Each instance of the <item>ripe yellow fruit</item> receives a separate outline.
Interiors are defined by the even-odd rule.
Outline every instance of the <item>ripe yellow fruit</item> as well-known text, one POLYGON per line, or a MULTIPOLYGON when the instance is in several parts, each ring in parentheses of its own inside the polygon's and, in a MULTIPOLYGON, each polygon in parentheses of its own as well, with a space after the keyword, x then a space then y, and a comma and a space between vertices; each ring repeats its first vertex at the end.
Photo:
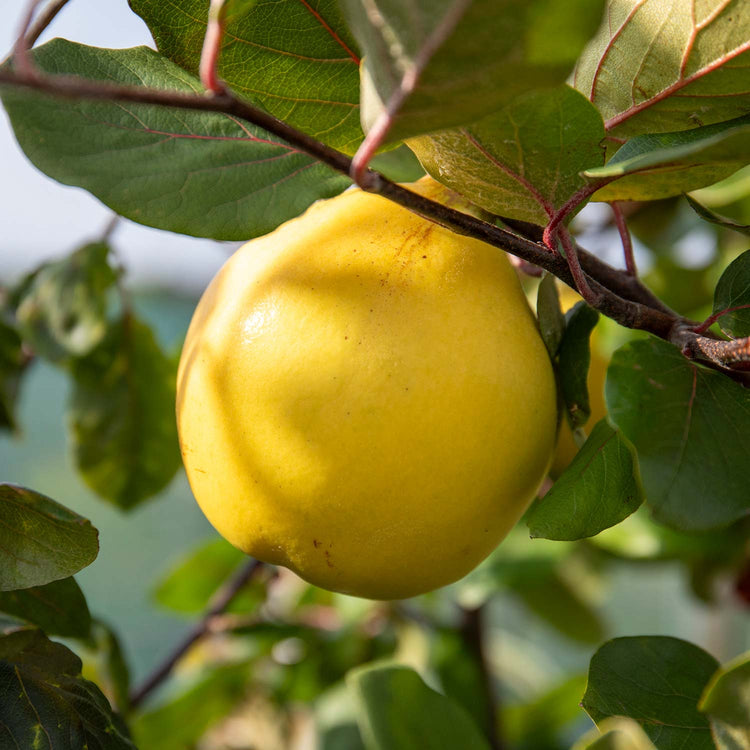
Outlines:
MULTIPOLYGON (((609 361, 601 352, 595 327, 591 334, 590 345, 591 359, 587 379, 591 414, 584 428, 588 433, 598 421, 606 417, 607 412, 604 394, 605 379, 609 361)), ((562 415, 555 454, 549 474, 554 479, 559 477, 572 461, 579 449, 567 419, 562 415)), ((559 293, 562 310, 567 311, 583 299, 567 286, 559 293)))
MULTIPOLYGON (((316 205, 267 236, 249 242, 228 260, 206 291, 197 308, 186 339, 178 376, 177 417, 184 463, 197 501, 215 528, 233 544, 263 561, 287 566, 308 581, 328 589, 375 599, 406 598, 452 582, 469 572, 497 545, 526 509, 548 469, 556 438, 556 393, 551 364, 512 267, 500 250, 445 230, 378 196, 351 191, 316 205)), ((435 183, 422 182, 413 187, 423 193, 435 193, 435 183)))

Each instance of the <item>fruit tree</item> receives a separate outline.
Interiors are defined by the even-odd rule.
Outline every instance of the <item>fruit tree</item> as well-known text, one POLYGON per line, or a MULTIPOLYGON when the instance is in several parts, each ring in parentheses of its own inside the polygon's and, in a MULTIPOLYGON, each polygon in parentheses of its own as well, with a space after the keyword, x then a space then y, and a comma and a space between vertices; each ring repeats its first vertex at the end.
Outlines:
POLYGON ((31 371, 51 365, 69 382, 68 441, 78 474, 125 526, 185 469, 184 514, 198 504, 218 533, 169 572, 154 571, 159 603, 196 619, 132 685, 119 624, 89 605, 75 575, 101 563, 97 528, 50 481, 18 484, 9 465, 0 485, 0 748, 384 750, 750 749, 750 273, 750 2, 729 0, 128 0, 154 44, 120 50, 89 46, 50 33, 76 0, 20 2, 19 32, 0 69, 0 98, 19 146, 32 165, 56 181, 86 190, 119 217, 163 231, 243 244, 223 265, 182 327, 181 354, 165 349, 118 259, 113 225, 71 253, 0 282, 0 426, 9 441, 21 435, 31 371))

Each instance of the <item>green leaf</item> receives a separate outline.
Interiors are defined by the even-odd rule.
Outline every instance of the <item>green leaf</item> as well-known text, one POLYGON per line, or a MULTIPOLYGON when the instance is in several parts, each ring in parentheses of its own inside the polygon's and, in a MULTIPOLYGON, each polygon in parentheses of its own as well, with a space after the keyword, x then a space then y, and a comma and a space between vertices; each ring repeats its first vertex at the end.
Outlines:
POLYGON ((231 664, 211 670, 207 676, 172 700, 139 716, 131 725, 139 750, 183 750, 188 747, 193 747, 205 731, 225 717, 242 701, 248 691, 248 666, 244 664, 231 664))
POLYGON ((593 536, 625 519, 641 505, 644 499, 635 451, 616 429, 609 425, 606 420, 601 420, 595 426, 587 440, 568 467, 546 494, 535 502, 525 520, 532 537, 570 541, 593 536))
POLYGON ((705 220, 727 229, 741 233, 750 236, 750 224, 744 224, 727 217, 718 214, 700 203, 689 195, 685 195, 689 204, 698 215, 705 220))
POLYGON ((549 354, 552 359, 556 356, 565 330, 565 317, 561 309, 556 279, 552 274, 545 273, 537 290, 537 315, 541 335, 549 354))
POLYGON ((750 653, 745 653, 720 668, 711 678, 705 688, 699 703, 699 710, 708 715, 713 720, 717 720, 733 728, 749 730, 750 726, 750 653))
POLYGON ((750 730, 746 727, 741 728, 733 727, 717 720, 713 719, 710 720, 715 747, 719 750, 748 750, 750 747, 750 730))
POLYGON ((750 335, 750 249, 735 259, 726 269, 718 281, 714 294, 713 315, 722 314, 718 321, 723 332, 732 337, 738 338, 750 335))
POLYGON ((554 569, 547 574, 524 576, 515 581, 511 579, 507 584, 529 610, 565 637, 577 642, 587 644, 598 644, 606 635, 605 625, 600 616, 576 587, 572 585, 554 569))
POLYGON ((70 576, 90 564, 98 554, 98 531, 85 519, 45 496, 32 490, 3 483, 0 488, 0 591, 5 591, 40 586, 70 576))
POLYGON ((108 291, 117 279, 117 274, 108 262, 109 247, 103 243, 92 243, 82 247, 63 260, 48 263, 38 270, 22 295, 16 313, 20 330, 35 352, 53 361, 88 354, 103 338, 107 329, 108 291))
POLYGON ((637 450, 647 500, 657 520, 676 529, 699 531, 724 526, 750 513, 750 496, 747 490, 746 468, 750 460, 750 392, 723 374, 700 367, 684 358, 677 348, 656 338, 629 343, 616 352, 609 367, 605 391, 609 416, 637 450))
POLYGON ((45 585, 13 591, 0 592, 0 611, 37 626, 50 635, 83 638, 88 637, 91 627, 91 618, 85 598, 74 578, 68 577, 45 585))
POLYGON ((657 750, 656 746, 651 742, 638 723, 631 719, 620 717, 614 717, 603 721, 600 726, 601 732, 593 730, 575 744, 572 750, 657 750))
POLYGON ((688 129, 733 118, 750 112, 750 84, 746 73, 750 58, 750 6, 743 0, 697 3, 680 0, 673 2, 658 0, 608 0, 605 16, 599 31, 578 60, 573 82, 601 111, 611 134, 620 137, 688 129))
MULTIPOLYGON (((217 74, 234 91, 287 123, 336 148, 350 154, 354 152, 362 138, 359 104, 359 51, 344 22, 336 0, 256 0, 228 10, 217 74)), ((160 0, 130 0, 131 8, 147 23, 162 54, 192 74, 197 75, 201 50, 206 30, 210 0, 182 0, 178 3, 165 3, 160 0)))
POLYGON ((353 31, 365 53, 362 76, 363 121, 368 130, 394 95, 412 79, 416 85, 398 110, 385 140, 393 141, 474 121, 506 104, 516 96, 534 88, 554 86, 563 83, 585 42, 593 32, 600 17, 603 3, 596 0, 414 0, 404 3, 399 0, 342 0, 353 31))
POLYGON ((467 648, 465 634, 454 628, 439 628, 434 635, 430 664, 439 678, 441 688, 446 697, 458 704, 469 714, 483 733, 488 733, 494 718, 494 711, 488 700, 485 675, 481 666, 472 650, 467 648))
POLYGON ((20 630, 0 637, 0 746, 11 748, 45 748, 52 749, 96 748, 102 750, 135 750, 124 724, 113 712, 108 702, 96 685, 81 677, 81 663, 79 658, 63 645, 49 641, 39 630, 20 630))
POLYGON ((16 404, 21 378, 26 367, 27 361, 23 351, 21 338, 15 328, 7 324, 0 317, 0 428, 13 430, 17 428, 15 413, 16 404))
POLYGON ((517 97, 507 107, 467 126, 410 140, 409 144, 427 171, 436 179, 493 214, 543 225, 587 181, 579 174, 586 168, 603 162, 604 154, 599 144, 604 135, 601 116, 584 96, 566 85, 549 90, 533 91, 517 97))
MULTIPOLYGON (((203 544, 172 568, 165 578, 158 583, 155 592, 155 597, 159 604, 167 608, 181 613, 194 614, 204 611, 211 597, 217 590, 247 558, 245 554, 220 537, 203 544)), ((262 601, 266 592, 251 583, 234 599, 229 611, 253 611, 262 601)))
POLYGON ((636 720, 659 750, 714 750, 707 719, 698 711, 697 704, 705 685, 718 666, 714 658, 698 647, 679 639, 659 636, 617 638, 604 644, 591 659, 587 688, 581 704, 598 726, 610 716, 625 716, 636 720))
POLYGON ((750 162, 750 116, 744 116, 733 120, 690 130, 665 133, 651 133, 634 137, 618 150, 605 166, 585 169, 585 176, 593 180, 612 177, 617 179, 595 193, 594 200, 651 200, 665 198, 702 187, 726 178, 750 162))
POLYGON ((129 705, 130 672, 119 638, 113 629, 101 620, 95 619, 92 624, 92 631, 90 637, 89 650, 79 646, 79 650, 84 651, 86 657, 84 661, 84 674, 92 673, 92 680, 99 685, 115 709, 122 714, 128 713, 129 705))
MULTIPOLYGON (((580 700, 586 686, 586 675, 575 675, 556 685, 542 695, 527 703, 515 704, 504 707, 501 720, 501 726, 508 745, 516 750, 538 750, 563 746, 560 741, 560 734, 570 725, 580 718, 580 700)), ((569 747, 567 742, 563 747, 569 747)))
POLYGON ((148 327, 127 313, 119 322, 112 326, 106 338, 88 357, 74 361, 71 369, 74 385, 70 407, 70 423, 76 464, 86 483, 103 498, 126 510, 161 491, 171 480, 181 463, 178 447, 174 413, 176 364, 162 352, 148 327))
POLYGON ((566 328, 559 347, 557 372, 561 394, 565 407, 565 415, 572 429, 576 429, 586 423, 591 413, 587 379, 591 357, 590 352, 590 335, 599 319, 599 314, 584 302, 579 302, 566 313, 566 328))
POLYGON ((357 700, 359 725, 368 750, 412 750, 417 747, 426 750, 489 750, 489 746, 464 710, 444 696, 429 688, 413 669, 388 663, 364 666, 351 671, 347 676, 347 681, 357 700))
MULTIPOLYGON (((295 217, 317 199, 335 196, 349 185, 351 181, 253 125, 227 115, 121 102, 62 100, 19 87, 3 87, 2 98, 21 147, 33 164, 57 181, 84 188, 121 215, 148 226, 204 237, 241 240, 267 233, 286 220, 295 217)), ((122 50, 104 50, 57 39, 35 49, 34 61, 45 73, 78 75, 112 82, 189 93, 202 91, 197 79, 154 51, 144 47, 122 50)))

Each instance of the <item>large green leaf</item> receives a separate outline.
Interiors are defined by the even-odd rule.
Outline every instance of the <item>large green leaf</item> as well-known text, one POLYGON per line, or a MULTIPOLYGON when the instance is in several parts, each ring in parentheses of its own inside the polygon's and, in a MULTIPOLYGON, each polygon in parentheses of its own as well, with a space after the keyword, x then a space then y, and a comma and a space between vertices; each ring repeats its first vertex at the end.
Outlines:
POLYGON ((71 369, 74 385, 70 407, 70 423, 76 463, 86 483, 101 496, 123 509, 129 509, 163 489, 170 481, 181 464, 174 415, 176 364, 161 351, 150 329, 130 314, 126 315, 112 327, 105 340, 85 358, 74 360, 71 369))
POLYGON ((503 109, 467 126, 412 139, 409 143, 428 172, 437 179, 491 213, 543 225, 587 181, 579 174, 586 168, 603 162, 603 153, 599 145, 604 133, 601 117, 595 108, 579 93, 566 85, 554 89, 523 94, 503 109))
MULTIPOLYGON (((217 73, 233 90, 289 124, 346 153, 353 153, 362 138, 359 104, 359 51, 344 22, 336 0, 256 0, 235 5, 227 15, 217 73)), ((160 0, 130 0, 131 7, 147 23, 162 54, 189 72, 197 74, 209 9, 209 0, 182 0, 178 3, 165 3, 160 0)))
POLYGON ((627 137, 644 133, 683 130, 730 119, 750 112, 750 5, 744 0, 708 0, 699 3, 694 0, 609 0, 602 27, 578 60, 573 84, 598 106, 611 133, 619 137, 627 137))
POLYGON ((644 498, 635 452, 618 430, 610 426, 605 419, 595 425, 587 440, 568 467, 542 499, 538 499, 526 517, 531 536, 557 540, 574 540, 592 536, 622 521, 640 506, 644 498))
POLYGON ((375 664, 356 669, 349 673, 346 680, 356 696, 360 728, 368 750, 413 750, 418 747, 422 750, 489 750, 489 746, 464 710, 444 696, 430 689, 413 669, 393 664, 375 664))
POLYGON ((231 712, 245 697, 248 687, 248 666, 244 664, 231 664, 212 669, 198 682, 172 699, 138 717, 133 723, 132 728, 139 750, 181 750, 194 746, 204 732, 231 712))
POLYGON ((713 676, 705 688, 699 704, 700 710, 709 716, 712 725, 719 750, 747 750, 750 746, 750 654, 746 653, 721 667, 713 676))
POLYGON ((750 114, 733 120, 686 131, 646 134, 632 138, 603 166, 587 169, 584 174, 591 179, 616 178, 615 182, 610 183, 595 193, 594 200, 651 200, 665 198, 696 189, 726 178, 750 162, 750 114))
POLYGON ((81 660, 63 645, 49 641, 39 630, 20 630, 0 637, 0 748, 33 748, 41 750, 135 750, 124 724, 113 712, 107 700, 95 684, 81 677, 81 660))
MULTIPOLYGON (((4 86, 1 95, 20 145, 34 165, 59 182, 85 188, 118 213, 140 223, 177 232, 218 239, 244 239, 268 233, 279 224, 298 215, 314 201, 340 193, 350 181, 252 124, 225 115, 154 106, 101 101, 64 101, 26 89, 4 86)), ((72 74, 105 81, 192 93, 202 91, 197 79, 157 53, 145 47, 122 50, 99 49, 57 39, 39 47, 34 54, 36 65, 49 74, 72 74)))
POLYGON ((107 291, 116 282, 116 272, 108 263, 109 246, 102 243, 93 243, 84 246, 62 260, 50 262, 37 271, 24 290, 17 308, 16 314, 23 337, 37 353, 53 361, 72 356, 83 356, 101 341, 107 331, 107 291))
POLYGON ((91 627, 91 618, 85 598, 77 583, 71 576, 42 586, 12 591, 0 592, 0 612, 6 613, 39 627, 49 635, 85 638, 89 635, 91 627))
POLYGON ((735 259, 727 268, 720 278, 715 290, 713 309, 713 315, 721 314, 718 320, 721 330, 733 337, 744 337, 750 335, 750 249, 735 259))
POLYGON ((697 646, 675 638, 655 636, 617 638, 604 644, 591 659, 587 688, 581 704, 598 726, 610 716, 627 716, 638 722, 659 750, 714 750, 707 719, 698 711, 697 704, 705 685, 718 666, 715 659, 697 646))
POLYGON ((637 450, 647 501, 660 522, 681 530, 705 530, 726 525, 750 513, 746 468, 750 460, 750 392, 726 376, 689 362, 674 346, 658 339, 650 338, 630 343, 616 352, 609 367, 605 391, 609 416, 637 450))
POLYGON ((16 429, 15 409, 21 378, 27 363, 23 350, 20 336, 15 328, 7 324, 0 317, 0 429, 4 428, 12 430, 16 429))
POLYGON ((0 591, 5 591, 40 586, 70 576, 90 564, 98 555, 98 532, 88 521, 47 497, 31 490, 7 484, 0 484, 0 591))
POLYGON ((341 0, 353 30, 365 52, 362 80, 363 121, 368 129, 396 93, 412 88, 410 95, 398 109, 387 138, 392 141, 470 122, 498 109, 516 96, 533 88, 554 86, 564 81, 583 46, 595 29, 604 4, 598 0, 416 0, 341 0))

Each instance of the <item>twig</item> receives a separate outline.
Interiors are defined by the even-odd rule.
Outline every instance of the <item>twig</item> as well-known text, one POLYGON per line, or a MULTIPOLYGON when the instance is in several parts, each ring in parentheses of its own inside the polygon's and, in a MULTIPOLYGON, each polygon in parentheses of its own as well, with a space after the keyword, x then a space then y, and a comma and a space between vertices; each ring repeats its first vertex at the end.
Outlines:
POLYGON ((39 15, 36 20, 26 32, 25 37, 26 49, 32 48, 40 36, 49 26, 56 16, 70 0, 51 0, 49 3, 39 15))
POLYGON ((22 16, 21 25, 13 50, 13 56, 14 64, 23 75, 30 78, 37 78, 36 69, 29 54, 30 44, 28 40, 29 33, 35 13, 42 0, 29 0, 22 16))
MULTIPOLYGON (((413 61, 406 65, 398 86, 391 95, 384 109, 378 116, 352 159, 350 175, 353 181, 359 184, 370 161, 382 143, 393 124, 394 118, 406 100, 413 92, 423 71, 436 51, 451 33, 470 5, 471 0, 458 0, 446 13, 421 46, 413 61)), ((369 18, 377 24, 385 22, 375 13, 371 13, 369 18)))
MULTIPOLYGON (((229 114, 251 122, 339 172, 348 175, 351 169, 351 158, 303 133, 227 91, 210 97, 198 94, 114 84, 72 76, 26 76, 16 70, 0 69, 0 83, 26 87, 55 96, 76 99, 115 100, 229 114)), ((572 244, 591 292, 590 298, 596 309, 625 327, 643 330, 684 348, 685 330, 698 324, 687 320, 670 310, 634 277, 615 269, 572 244)), ((478 239, 549 271, 570 286, 577 287, 566 259, 539 243, 420 195, 392 182, 369 168, 362 174, 358 184, 362 189, 382 196, 452 231, 478 239)), ((728 367, 745 367, 734 350, 715 346, 713 337, 705 337, 705 344, 692 340, 689 351, 693 356, 713 363, 726 351, 728 367)), ((577 199, 582 200, 599 188, 601 184, 578 191, 577 199)), ((558 213, 574 211, 572 197, 558 213)))
POLYGON ((611 207, 613 212, 615 223, 619 233, 622 243, 627 273, 632 276, 637 276, 637 271, 634 256, 632 238, 628 229, 624 215, 621 206, 618 202, 611 202, 611 207))
POLYGON ((209 11, 207 27, 201 54, 199 66, 199 77, 207 91, 214 94, 219 94, 225 91, 225 85, 218 79, 217 68, 221 44, 224 32, 224 8, 225 0, 211 0, 209 11))
POLYGON ((120 223, 122 218, 122 217, 115 213, 113 213, 112 217, 108 220, 98 238, 98 242, 103 243, 107 243, 110 239, 113 233, 120 223))
POLYGON ((473 658, 480 672, 481 678, 483 683, 488 720, 488 741, 492 750, 504 750, 501 728, 498 712, 499 704, 493 681, 493 676, 490 668, 485 650, 486 646, 483 621, 484 607, 462 608, 463 620, 459 629, 459 634, 469 655, 473 658))
POLYGON ((130 700, 130 708, 137 708, 170 674, 176 664, 192 646, 196 642, 211 631, 213 619, 222 614, 228 606, 255 574, 264 564, 259 561, 252 559, 247 562, 221 587, 217 591, 209 603, 209 607, 200 620, 188 633, 167 657, 142 684, 131 693, 130 700))
POLYGON ((557 232, 564 249, 567 262, 576 285, 577 290, 583 299, 590 305, 595 308, 598 306, 601 295, 595 293, 592 289, 581 266, 576 245, 573 241, 566 227, 560 227, 557 232))

